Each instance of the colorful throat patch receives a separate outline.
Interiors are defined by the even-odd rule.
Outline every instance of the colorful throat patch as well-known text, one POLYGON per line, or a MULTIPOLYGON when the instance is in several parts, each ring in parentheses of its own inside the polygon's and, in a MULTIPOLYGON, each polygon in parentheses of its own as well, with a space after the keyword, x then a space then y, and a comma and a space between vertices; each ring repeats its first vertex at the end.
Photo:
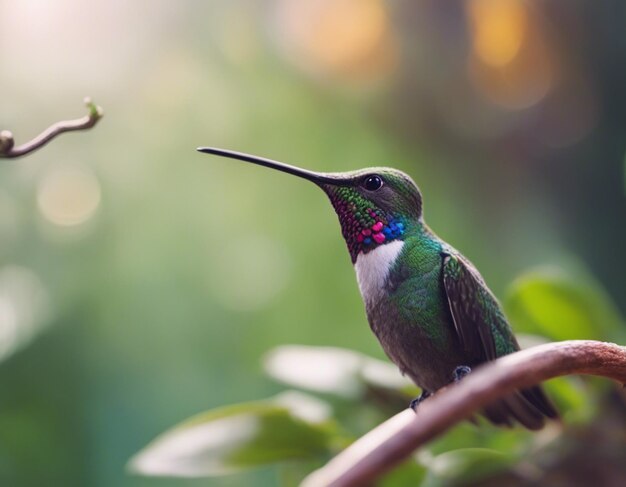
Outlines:
POLYGON ((403 235, 405 228, 404 222, 390 214, 384 214, 382 210, 375 207, 357 191, 349 187, 338 187, 328 194, 340 221, 343 235, 354 263, 359 252, 366 253, 380 245, 398 238, 403 235))

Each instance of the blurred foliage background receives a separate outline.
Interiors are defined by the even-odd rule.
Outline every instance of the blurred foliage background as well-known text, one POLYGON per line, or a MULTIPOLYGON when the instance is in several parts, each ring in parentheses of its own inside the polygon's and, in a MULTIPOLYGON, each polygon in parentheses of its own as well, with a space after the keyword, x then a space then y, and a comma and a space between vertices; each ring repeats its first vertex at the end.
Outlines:
MULTIPOLYGON (((105 119, 90 132, 65 135, 30 157, 0 165, 0 483, 13 486, 196 486, 273 485, 286 475, 273 467, 225 477, 186 480, 146 478, 127 474, 125 463, 161 432, 207 409, 272 397, 285 388, 263 373, 262 356, 281 344, 345 347, 384 360, 380 347, 368 329, 354 277, 333 211, 317 187, 275 172, 195 153, 196 146, 212 145, 250 152, 321 171, 348 170, 373 165, 392 165, 410 173, 424 192, 426 219, 434 230, 472 259, 507 308, 517 330, 553 339, 581 338, 624 339, 626 216, 624 161, 626 150, 626 6, 625 2, 489 0, 397 2, 377 0, 154 1, 0 0, 0 129, 11 129, 19 145, 53 121, 83 115, 82 97, 88 94, 105 109, 105 119)), ((563 455, 576 447, 552 447, 552 478, 556 486, 568 468, 587 484, 621 463, 609 456, 624 449, 624 403, 604 382, 570 381, 552 391, 572 421, 575 440, 593 449, 598 459, 585 466, 563 455), (613 440, 588 428, 601 423, 613 440)), ((461 473, 461 481, 475 481, 460 470, 454 448, 485 447, 503 451, 506 467, 530 440, 522 432, 482 432, 464 424, 417 458, 429 468, 428 483, 461 473)), ((357 421, 343 409, 342 417, 354 436, 394 412, 381 408, 357 421)), ((493 464, 493 452, 471 451, 471 465, 493 464)), ((539 467, 532 463, 521 469, 534 475, 539 467)))

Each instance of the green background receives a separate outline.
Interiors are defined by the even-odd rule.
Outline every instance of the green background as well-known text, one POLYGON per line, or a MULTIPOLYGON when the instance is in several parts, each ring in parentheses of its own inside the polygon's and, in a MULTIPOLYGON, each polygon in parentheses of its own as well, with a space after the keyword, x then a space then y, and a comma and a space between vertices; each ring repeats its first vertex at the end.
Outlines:
MULTIPOLYGON (((598 290, 616 323, 626 290, 626 214, 624 164, 626 133, 626 8, 621 1, 532 2, 508 1, 498 8, 488 2, 272 1, 107 2, 0 0, 0 129, 11 129, 19 145, 55 120, 82 116, 81 98, 89 94, 105 111, 105 118, 89 132, 64 135, 28 158, 0 162, 0 439, 0 482, 4 485, 125 486, 274 485, 278 475, 273 468, 228 477, 194 480, 150 479, 126 474, 126 461, 160 433, 188 417, 219 406, 269 397, 284 388, 264 375, 260 360, 269 349, 287 343, 344 347, 385 358, 367 324, 351 266, 333 210, 315 185, 276 172, 194 152, 197 146, 211 145, 249 152, 320 171, 339 171, 386 164, 410 173, 423 191, 426 222, 470 258, 502 300, 517 277, 532 268, 598 290)), ((568 317, 551 333, 511 305, 516 329, 552 338, 616 338, 613 325, 558 309, 552 318, 568 317)))

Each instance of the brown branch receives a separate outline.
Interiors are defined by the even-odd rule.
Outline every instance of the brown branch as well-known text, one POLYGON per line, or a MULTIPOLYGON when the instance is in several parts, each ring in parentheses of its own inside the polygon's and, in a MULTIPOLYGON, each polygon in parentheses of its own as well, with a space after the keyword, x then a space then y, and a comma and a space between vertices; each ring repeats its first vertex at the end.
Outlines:
POLYGON ((307 477, 302 484, 303 487, 343 487, 369 485, 382 475, 407 458, 419 447, 459 422, 470 417, 487 404, 517 389, 531 386, 548 379, 568 374, 583 374, 603 376, 626 384, 626 348, 614 344, 594 341, 565 341, 546 344, 512 354, 478 368, 460 382, 442 390, 419 406, 417 414, 410 410, 403 411, 372 430, 334 458, 327 464, 307 477))
POLYGON ((102 108, 94 104, 89 97, 84 99, 85 103, 89 111, 87 115, 78 119, 57 122, 49 127, 36 137, 30 141, 14 148, 14 139, 12 133, 7 130, 0 131, 0 158, 14 158, 23 156, 40 148, 46 144, 61 133, 65 132, 89 129, 95 125, 103 116, 103 112, 102 108))

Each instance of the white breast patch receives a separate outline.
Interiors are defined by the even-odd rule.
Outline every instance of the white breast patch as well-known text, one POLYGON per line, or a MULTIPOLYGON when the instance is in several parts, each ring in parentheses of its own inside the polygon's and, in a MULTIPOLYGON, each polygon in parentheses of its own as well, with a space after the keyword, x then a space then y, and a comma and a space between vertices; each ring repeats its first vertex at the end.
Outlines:
POLYGON ((387 244, 381 245, 366 254, 362 253, 358 254, 355 265, 355 270, 360 291, 363 299, 366 303, 378 300, 382 295, 384 290, 384 286, 391 267, 400 253, 404 244, 402 240, 395 240, 387 244))

